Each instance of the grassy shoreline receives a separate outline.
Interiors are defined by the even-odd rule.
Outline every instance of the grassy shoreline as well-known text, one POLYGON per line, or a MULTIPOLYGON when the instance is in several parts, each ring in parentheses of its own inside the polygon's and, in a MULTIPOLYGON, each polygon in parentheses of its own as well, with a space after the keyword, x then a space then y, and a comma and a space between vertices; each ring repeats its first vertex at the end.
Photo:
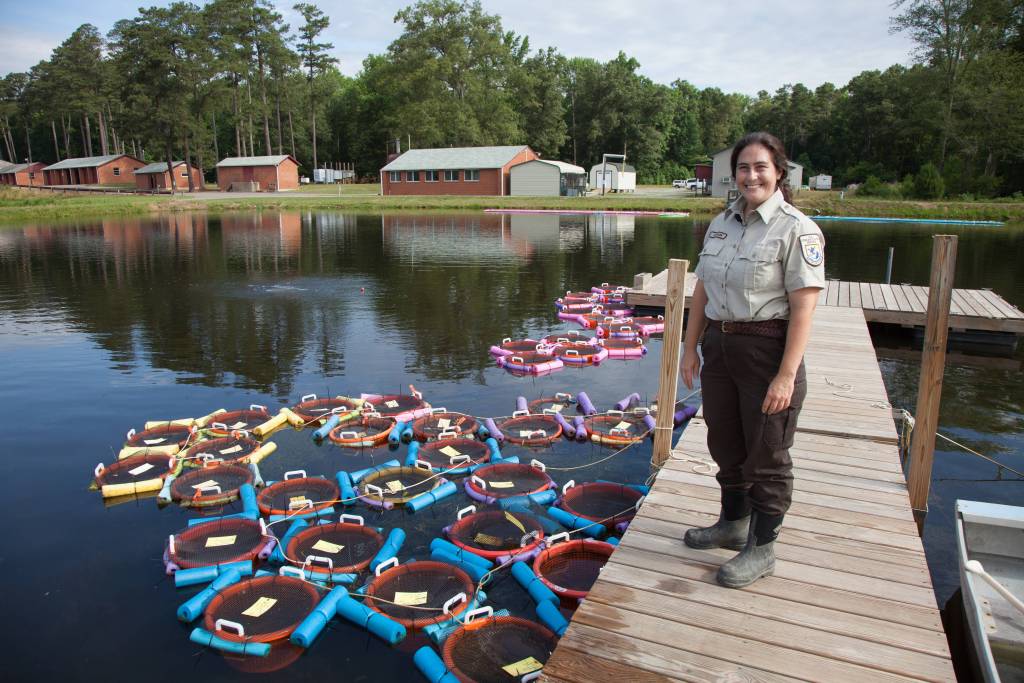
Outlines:
MULTIPOLYGON (((290 196, 286 194, 202 200, 168 196, 83 194, 75 195, 11 188, 0 189, 0 222, 9 223, 66 218, 141 215, 194 211, 213 213, 252 210, 338 210, 368 212, 415 211, 479 211, 487 208, 676 211, 688 211, 695 217, 712 217, 724 207, 723 199, 684 196, 674 197, 651 196, 644 193, 573 198, 547 197, 378 196, 370 193, 375 186, 344 186, 345 193, 339 195, 322 191, 319 196, 290 196)), ((797 196, 794 203, 808 214, 873 217, 990 220, 1024 223, 1024 201, 991 202, 883 200, 871 198, 839 198, 838 193, 805 192, 797 196)))

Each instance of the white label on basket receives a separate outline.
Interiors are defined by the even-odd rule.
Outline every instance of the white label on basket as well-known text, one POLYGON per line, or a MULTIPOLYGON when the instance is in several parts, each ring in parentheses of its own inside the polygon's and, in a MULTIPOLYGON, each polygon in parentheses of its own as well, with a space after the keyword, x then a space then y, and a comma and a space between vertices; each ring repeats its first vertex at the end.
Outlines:
POLYGON ((533 657, 528 657, 520 661, 501 667, 509 674, 516 677, 531 673, 542 669, 544 665, 533 657))
POLYGON ((428 592, 396 592, 394 596, 394 602, 399 605, 404 606, 415 606, 427 604, 428 599, 428 592))
POLYGON ((344 547, 343 545, 335 544, 322 539, 316 542, 311 548, 315 550, 321 551, 333 554, 336 554, 341 551, 344 547))
POLYGON ((399 407, 399 405, 398 401, 393 400, 389 400, 384 404, 387 408, 391 408, 393 409, 399 407))
POLYGON ((616 425, 613 429, 619 430, 623 430, 627 431, 631 428, 631 424, 625 421, 622 421, 616 425))
POLYGON ((446 418, 438 420, 437 426, 443 430, 447 430, 451 425, 451 420, 446 418))
POLYGON ((208 489, 213 487, 218 486, 218 482, 212 479, 208 480, 192 486, 192 488, 197 490, 204 489, 208 489))
POLYGON ((440 450, 441 453, 449 457, 457 457, 463 454, 452 446, 446 446, 440 450))
POLYGON ((556 412, 560 412, 564 409, 565 405, 557 403, 550 406, 550 410, 552 410, 556 412))
POLYGON ((487 483, 488 487, 493 488, 501 489, 514 488, 515 486, 514 482, 508 481, 489 481, 487 483))
POLYGON ((144 463, 128 471, 129 474, 133 476, 137 476, 146 472, 154 468, 154 465, 150 463, 144 463))
POLYGON ((404 485, 398 480, 394 480, 386 482, 386 486, 389 491, 393 493, 399 493, 405 489, 404 485))
POLYGON ((222 536, 210 537, 206 539, 205 547, 209 548, 216 547, 220 547, 234 545, 236 541, 236 535, 231 535, 229 536, 222 536))
POLYGON ((241 429, 247 426, 248 423, 245 421, 239 421, 230 426, 233 429, 241 429))
POLYGON ((145 439, 144 442, 146 445, 151 446, 163 443, 167 440, 164 436, 160 438, 152 439, 145 439))
POLYGON ((504 514, 507 520, 519 529, 522 533, 526 533, 525 527, 522 524, 516 517, 506 510, 504 514))
POLYGON ((534 434, 534 430, 519 430, 519 437, 522 438, 529 438, 534 434))
POLYGON ((231 447, 219 450, 220 455, 226 455, 236 453, 242 451, 243 447, 240 445, 236 445, 231 447))
POLYGON ((277 600, 272 598, 265 597, 261 597, 247 609, 241 615, 250 617, 257 618, 264 614, 276 604, 277 600))
POLYGON ((481 532, 476 534, 474 538, 474 542, 481 545, 495 546, 501 546, 501 539, 481 532))

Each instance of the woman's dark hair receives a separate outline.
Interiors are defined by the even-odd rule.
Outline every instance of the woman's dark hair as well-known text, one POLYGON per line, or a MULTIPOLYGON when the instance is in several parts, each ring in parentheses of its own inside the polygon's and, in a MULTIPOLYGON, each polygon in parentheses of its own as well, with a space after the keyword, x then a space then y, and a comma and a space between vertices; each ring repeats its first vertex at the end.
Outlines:
POLYGON ((784 201, 791 202, 791 195, 788 180, 788 159, 783 145, 779 139, 767 132, 760 131, 747 134, 738 141, 733 149, 731 157, 731 171, 735 179, 738 158, 743 149, 748 146, 756 144, 764 147, 770 152, 776 169, 781 172, 777 187, 782 190, 784 201))

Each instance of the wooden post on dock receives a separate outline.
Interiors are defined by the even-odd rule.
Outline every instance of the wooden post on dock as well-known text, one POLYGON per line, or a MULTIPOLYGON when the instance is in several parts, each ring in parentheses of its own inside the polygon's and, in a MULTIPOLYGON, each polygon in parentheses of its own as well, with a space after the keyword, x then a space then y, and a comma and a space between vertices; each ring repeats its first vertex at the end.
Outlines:
POLYGON ((670 259, 669 264, 664 313, 665 325, 659 383, 658 403, 652 462, 658 469, 667 461, 672 447, 671 442, 675 409, 675 400, 679 377, 679 369, 685 305, 685 283, 689 264, 687 260, 670 259))
POLYGON ((957 235, 934 235, 928 303, 917 404, 915 415, 916 424, 912 436, 908 485, 911 504, 920 534, 923 530, 926 515, 941 397, 948 331, 948 323, 956 260, 957 235))

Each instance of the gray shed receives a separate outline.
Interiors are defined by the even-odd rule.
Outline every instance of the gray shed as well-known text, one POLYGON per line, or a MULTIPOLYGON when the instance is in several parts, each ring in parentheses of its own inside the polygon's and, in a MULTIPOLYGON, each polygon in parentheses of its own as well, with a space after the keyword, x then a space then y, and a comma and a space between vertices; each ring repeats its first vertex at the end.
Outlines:
POLYGON ((510 170, 510 195, 515 196, 581 196, 586 194, 587 176, 584 168, 560 161, 538 159, 515 165, 510 170))

